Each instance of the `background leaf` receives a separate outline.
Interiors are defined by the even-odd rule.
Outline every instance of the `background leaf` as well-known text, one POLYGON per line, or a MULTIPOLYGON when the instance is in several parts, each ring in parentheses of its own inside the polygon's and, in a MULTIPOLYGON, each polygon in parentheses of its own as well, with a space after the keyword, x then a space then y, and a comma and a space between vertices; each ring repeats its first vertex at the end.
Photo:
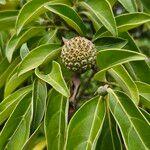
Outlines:
POLYGON ((14 28, 16 19, 17 17, 18 11, 14 10, 9 10, 5 11, 0 11, 0 31, 7 30, 11 28, 14 28))

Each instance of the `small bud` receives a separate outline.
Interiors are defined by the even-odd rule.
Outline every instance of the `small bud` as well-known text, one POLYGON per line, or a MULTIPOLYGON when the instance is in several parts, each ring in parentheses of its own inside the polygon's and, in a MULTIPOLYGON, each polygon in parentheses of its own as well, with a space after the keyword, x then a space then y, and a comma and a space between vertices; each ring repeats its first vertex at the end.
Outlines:
POLYGON ((108 85, 103 85, 105 86, 101 86, 97 89, 97 93, 102 96, 103 96, 107 95, 108 91, 107 93, 108 85))

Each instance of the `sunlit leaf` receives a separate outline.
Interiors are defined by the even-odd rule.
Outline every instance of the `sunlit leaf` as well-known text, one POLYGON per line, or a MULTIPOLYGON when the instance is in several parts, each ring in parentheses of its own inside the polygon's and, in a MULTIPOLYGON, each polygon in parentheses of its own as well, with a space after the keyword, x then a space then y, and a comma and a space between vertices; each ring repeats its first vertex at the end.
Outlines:
POLYGON ((112 92, 114 91, 110 89, 108 90, 109 94, 109 106, 112 113, 119 127, 125 143, 126 148, 132 150, 139 149, 143 150, 148 149, 150 148, 150 143, 149 139, 150 135, 150 125, 142 114, 134 104, 130 98, 128 96, 121 92, 112 92))
POLYGON ((33 91, 32 95, 33 105, 33 113, 32 124, 31 128, 32 132, 37 129, 37 128, 40 124, 43 118, 46 108, 47 91, 46 83, 42 82, 44 81, 39 80, 35 80, 33 84, 33 91))
POLYGON ((22 61, 18 69, 18 75, 24 74, 25 73, 37 67, 42 64, 42 63, 48 59, 49 61, 53 59, 53 57, 57 56, 60 52, 59 47, 60 49, 60 45, 58 44, 46 44, 42 45, 39 45, 41 46, 37 47, 30 52, 28 54, 22 61))
POLYGON ((88 101, 78 109, 78 110, 74 115, 70 121, 68 128, 68 133, 67 137, 66 150, 70 150, 73 146, 76 149, 80 150, 87 149, 95 149, 96 145, 97 139, 101 131, 105 116, 105 107, 104 102, 102 97, 101 97, 98 96, 93 98, 89 101, 88 101))
POLYGON ((63 4, 51 4, 47 6, 44 7, 47 9, 54 13, 55 13, 61 17, 73 28, 78 32, 83 35, 85 34, 86 29, 84 24, 82 20, 78 15, 75 10, 68 6, 63 4))
POLYGON ((31 90, 31 86, 26 86, 28 87, 24 87, 20 89, 8 96, 4 99, 3 100, 0 104, 0 125, 7 119, 14 109, 19 101, 23 99, 25 95, 29 93, 31 90))
POLYGON ((31 38, 38 34, 39 35, 43 33, 45 28, 41 27, 35 27, 31 28, 27 30, 24 31, 17 36, 16 34, 13 36, 11 38, 8 42, 6 48, 5 53, 6 51, 6 56, 9 61, 9 63, 12 59, 13 53, 25 42, 31 38))
POLYGON ((46 75, 42 74, 38 69, 38 67, 35 71, 35 74, 41 79, 48 83, 57 91, 66 97, 69 97, 69 90, 65 81, 62 75, 61 68, 59 64, 60 63, 58 63, 54 61, 53 60, 53 64, 52 69, 50 73, 46 75))
POLYGON ((0 133, 0 149, 6 149, 4 148, 11 149, 9 148, 16 150, 20 150, 20 149, 29 136, 30 131, 30 127, 32 115, 31 106, 31 94, 28 94, 21 100, 11 115, 7 121, 4 127, 0 133))
POLYGON ((130 50, 118 49, 112 50, 114 49, 106 49, 108 50, 103 50, 98 52, 97 57, 97 64, 101 70, 97 73, 96 73, 94 77, 95 79, 99 79, 99 77, 102 72, 107 70, 117 65, 125 63, 131 61, 144 60, 145 58, 145 56, 143 54, 131 51, 130 50), (113 56, 115 57, 112 57, 113 56))
POLYGON ((108 2, 109 1, 103 0, 104 1, 100 0, 102 1, 98 0, 89 0, 86 2, 81 2, 80 4, 89 11, 90 11, 96 15, 96 16, 107 29, 109 31, 115 36, 117 35, 116 23, 114 17, 111 6, 110 5, 108 2))

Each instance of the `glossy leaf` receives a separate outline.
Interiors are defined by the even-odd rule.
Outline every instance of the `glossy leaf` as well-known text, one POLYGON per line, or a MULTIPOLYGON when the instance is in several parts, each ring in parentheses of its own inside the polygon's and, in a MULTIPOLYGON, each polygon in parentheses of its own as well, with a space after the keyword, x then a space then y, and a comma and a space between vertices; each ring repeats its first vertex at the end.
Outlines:
POLYGON ((149 12, 150 12, 150 1, 148 0, 141 0, 142 4, 143 4, 145 9, 149 12))
POLYGON ((131 51, 130 50, 118 49, 112 50, 114 49, 106 49, 108 50, 103 50, 98 52, 97 57, 97 64, 101 70, 97 73, 96 73, 94 77, 95 79, 99 79, 99 77, 102 72, 107 70, 117 65, 125 63, 131 61, 144 60, 145 58, 145 56, 143 54, 131 51), (113 56, 115 57, 112 57, 113 56))
POLYGON ((150 143, 149 139, 150 135, 150 129, 149 127, 150 125, 142 114, 134 104, 130 98, 128 96, 121 92, 112 92, 114 91, 110 89, 108 90, 109 94, 109 106, 112 113, 120 129, 126 148, 132 150, 138 149, 142 150, 149 149, 150 147, 150 143))
POLYGON ((126 70, 122 65, 117 65, 119 66, 114 67, 108 71, 117 82, 119 85, 124 91, 125 92, 128 94, 136 105, 138 105, 139 101, 139 95, 137 87, 135 83, 126 70))
POLYGON ((62 18, 74 29, 79 33, 82 35, 84 35, 86 30, 86 28, 82 20, 79 16, 76 11, 69 6, 62 4, 52 4, 45 6, 45 8, 58 15, 62 18))
POLYGON ((105 118, 102 130, 96 146, 96 150, 122 150, 121 140, 120 139, 116 123, 114 119, 109 110, 108 108, 107 113, 107 114, 105 118))
POLYGON ((7 30, 13 28, 14 28, 16 19, 17 17, 18 11, 14 10, 9 10, 5 11, 0 11, 0 31, 7 30))
POLYGON ((7 119, 14 109, 19 101, 23 99, 25 95, 29 93, 31 90, 31 86, 27 86, 27 87, 22 88, 13 93, 5 98, 0 104, 0 125, 7 119))
POLYGON ((116 19, 117 27, 120 33, 121 32, 127 31, 129 30, 138 27, 136 26, 140 26, 140 25, 150 21, 150 15, 145 13, 137 12, 135 13, 125 14, 117 16, 116 19))
POLYGON ((13 74, 7 81, 5 85, 5 89, 4 94, 5 97, 12 93, 16 88, 20 85, 27 79, 29 79, 27 78, 33 74, 33 72, 31 71, 29 72, 28 72, 18 77, 17 73, 13 74))
MULTIPOLYGON (((4 68, 6 70, 2 70, 4 71, 0 74, 0 88, 4 85, 6 81, 8 76, 10 75, 12 71, 18 64, 20 60, 20 58, 17 58, 13 61, 12 61, 11 65, 10 63, 8 67, 4 68)), ((1 66, 5 65, 3 64, 5 63, 9 64, 7 62, 3 61, 0 65, 1 66)))
POLYGON ((27 150, 35 148, 34 147, 39 141, 43 140, 43 138, 45 137, 41 136, 43 131, 42 131, 44 126, 43 123, 41 123, 31 136, 30 136, 24 145, 22 149, 23 150, 27 150))
MULTIPOLYGON (((115 18, 117 25, 117 29, 119 34, 122 34, 120 33, 125 32, 132 29, 137 27, 145 23, 148 23, 150 20, 150 15, 145 13, 139 12, 135 12, 137 13, 128 13, 120 15, 115 18)), ((101 27, 96 33, 97 34, 95 34, 93 39, 95 39, 105 36, 110 36, 111 34, 107 31, 105 27, 101 27)))
POLYGON ((66 148, 66 150, 68 150, 72 149, 72 146, 75 149, 81 150, 86 149, 95 149, 97 140, 98 140, 98 136, 99 136, 101 131, 105 116, 105 107, 104 102, 102 97, 97 96, 88 101, 78 109, 78 110, 74 115, 70 121, 68 128, 66 148))
MULTIPOLYGON (((147 79, 147 74, 150 74, 150 68, 146 62, 144 61, 146 60, 141 60, 143 61, 130 62, 130 71, 128 68, 128 71, 132 77, 134 77, 135 80, 142 80, 140 81, 145 82, 149 84, 150 84, 150 81, 148 77, 147 79)), ((131 34, 127 33, 123 32, 125 33, 120 34, 120 36, 128 40, 128 42, 125 47, 127 49, 131 49, 129 50, 140 52, 140 51, 136 44, 134 40, 130 35, 131 34)))
POLYGON ((25 59, 23 58, 29 53, 29 49, 28 48, 27 43, 25 43, 21 46, 20 51, 20 55, 21 59, 25 59))
POLYGON ((134 0, 118 0, 128 12, 136 12, 137 10, 136 5, 136 1, 134 0))
POLYGON ((109 31, 115 36, 117 35, 117 32, 115 19, 113 14, 112 9, 109 3, 107 2, 109 1, 103 0, 104 1, 100 0, 102 1, 96 0, 89 0, 86 2, 81 2, 80 4, 84 7, 89 11, 90 11, 96 15, 96 16, 107 29, 109 31))
POLYGON ((36 2, 33 0, 34 1, 30 1, 24 5, 25 6, 21 8, 23 9, 21 9, 16 22, 16 26, 17 34, 19 34, 22 29, 26 24, 30 22, 38 16, 44 11, 43 8, 44 10, 43 6, 46 5, 44 4, 50 0, 36 0, 36 2))
POLYGON ((138 88, 140 97, 142 99, 140 99, 142 103, 142 104, 146 105, 144 106, 150 108, 150 85, 146 83, 139 81, 137 81, 135 82, 138 88))
POLYGON ((31 109, 31 94, 28 94, 21 100, 13 112, 8 120, 0 133, 0 149, 6 149, 4 148, 10 149, 10 148, 14 150, 20 150, 25 142, 29 136, 30 130, 30 126, 32 114, 31 109), (9 138, 9 142, 8 140, 9 138))
POLYGON ((95 30, 96 32, 102 25, 100 21, 98 21, 98 20, 95 16, 94 18, 94 14, 93 16, 90 12, 84 11, 82 11, 82 14, 86 15, 92 22, 95 30))
POLYGON ((32 124, 31 128, 32 132, 37 129, 37 128, 40 124, 43 118, 45 111, 46 107, 47 91, 46 83, 42 82, 44 81, 39 80, 35 80, 33 84, 33 91, 32 95, 33 105, 33 113, 32 124))
POLYGON ((60 3, 58 2, 62 3, 71 4, 66 0, 56 0, 52 1, 48 0, 36 0, 36 2, 33 0, 34 1, 30 1, 23 6, 22 9, 21 9, 16 22, 16 28, 18 35, 22 29, 25 25, 29 23, 36 18, 41 14, 47 11, 45 9, 44 6, 45 6, 52 3, 60 3))
POLYGON ((56 29, 54 30, 52 30, 50 31, 41 38, 38 44, 39 45, 51 43, 54 43, 58 30, 56 29))
POLYGON ((140 109, 140 110, 149 123, 150 123, 150 114, 145 110, 141 108, 140 109))
POLYGON ((127 40, 121 38, 109 37, 101 37, 103 38, 99 38, 95 40, 93 41, 95 42, 93 42, 98 50, 101 50, 111 48, 111 49, 116 48, 120 48, 124 47, 127 43, 127 40))
POLYGON ((35 74, 41 79, 48 83, 57 91, 66 97, 69 97, 69 90, 65 81, 62 75, 61 68, 59 64, 60 63, 58 63, 54 61, 53 60, 52 68, 51 72, 49 74, 45 75, 41 73, 38 69, 38 67, 35 71, 35 74))
POLYGON ((67 114, 69 101, 62 95, 56 91, 54 90, 52 90, 48 99, 48 103, 45 120, 44 122, 46 138, 47 140, 47 145, 49 150, 62 150, 64 146, 66 133, 67 123, 67 114))
POLYGON ((28 54, 22 61, 18 69, 18 75, 24 74, 25 73, 37 67, 42 64, 42 63, 48 59, 49 61, 53 59, 53 57, 57 56, 60 52, 59 47, 60 49, 60 45, 56 44, 46 44, 42 45, 38 47, 37 47, 30 52, 28 54))
POLYGON ((6 56, 9 61, 9 63, 12 59, 13 53, 25 42, 36 35, 38 35, 38 36, 44 32, 44 28, 42 27, 33 27, 29 29, 24 31, 17 36, 15 33, 13 37, 12 35, 12 37, 8 42, 6 48, 6 56))

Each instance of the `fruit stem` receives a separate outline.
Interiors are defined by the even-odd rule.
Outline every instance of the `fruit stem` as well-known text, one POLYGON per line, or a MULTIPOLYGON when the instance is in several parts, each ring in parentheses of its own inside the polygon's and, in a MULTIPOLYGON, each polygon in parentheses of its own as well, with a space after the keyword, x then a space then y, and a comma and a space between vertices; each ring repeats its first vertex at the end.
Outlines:
POLYGON ((71 81, 71 95, 69 101, 70 99, 70 104, 72 105, 75 110, 76 107, 76 98, 80 85, 81 81, 80 80, 80 75, 76 73, 74 73, 74 74, 71 81))

